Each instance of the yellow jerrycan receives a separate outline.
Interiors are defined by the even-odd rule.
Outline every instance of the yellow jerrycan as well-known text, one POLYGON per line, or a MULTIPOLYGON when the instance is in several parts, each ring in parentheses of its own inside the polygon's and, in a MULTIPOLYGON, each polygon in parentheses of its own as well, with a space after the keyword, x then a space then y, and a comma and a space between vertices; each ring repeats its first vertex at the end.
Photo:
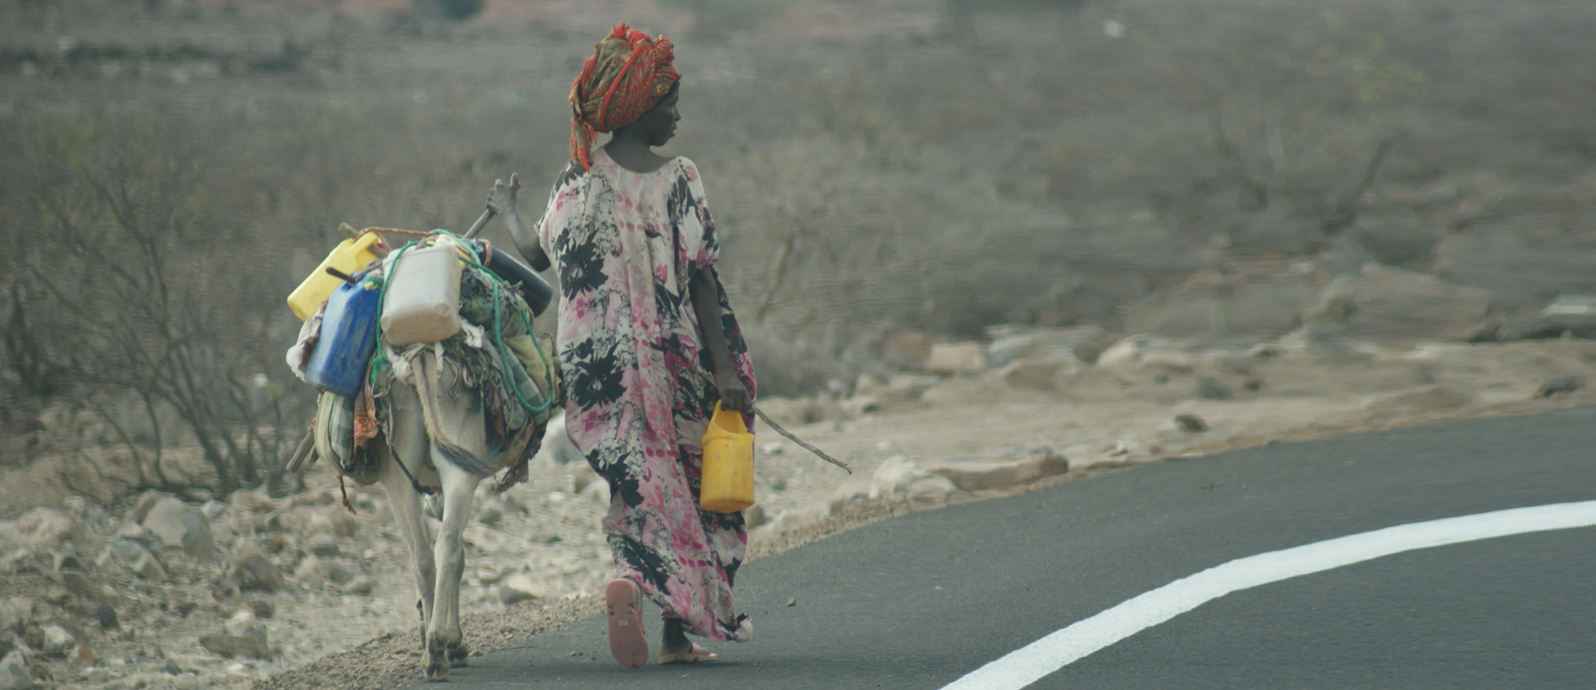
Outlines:
POLYGON ((718 401, 706 432, 702 439, 701 487, 699 505, 704 510, 722 513, 738 512, 754 503, 753 457, 754 435, 748 432, 742 414, 734 410, 722 410, 718 401))
POLYGON ((377 232, 368 232, 353 239, 343 240, 291 294, 287 299, 288 306, 301 321, 308 319, 331 295, 344 281, 325 272, 330 267, 346 274, 353 274, 378 257, 372 248, 382 240, 377 232))

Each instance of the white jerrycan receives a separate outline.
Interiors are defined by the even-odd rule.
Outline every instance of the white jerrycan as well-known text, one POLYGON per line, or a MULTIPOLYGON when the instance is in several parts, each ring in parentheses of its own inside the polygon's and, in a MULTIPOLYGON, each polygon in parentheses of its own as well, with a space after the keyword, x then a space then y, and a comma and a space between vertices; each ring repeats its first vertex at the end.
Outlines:
POLYGON ((432 246, 395 252, 395 259, 387 269, 387 287, 380 322, 386 341, 393 346, 438 342, 449 338, 459 331, 458 307, 462 265, 456 244, 446 237, 439 237, 432 246))

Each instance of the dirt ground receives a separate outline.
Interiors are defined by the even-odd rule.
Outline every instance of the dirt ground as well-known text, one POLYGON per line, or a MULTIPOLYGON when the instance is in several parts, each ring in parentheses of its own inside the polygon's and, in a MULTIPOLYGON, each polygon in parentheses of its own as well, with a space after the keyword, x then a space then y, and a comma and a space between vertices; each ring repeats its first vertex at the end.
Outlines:
MULTIPOLYGON (((1596 375, 1596 342, 1545 341, 1492 345, 1418 343, 1396 346, 1354 343, 1334 356, 1285 348, 1156 344, 1131 361, 1091 366, 1060 374, 1054 391, 1017 387, 996 372, 940 378, 906 374, 897 384, 917 394, 881 395, 886 405, 859 400, 763 401, 778 416, 793 409, 818 410, 818 421, 786 420, 793 432, 853 466, 851 476, 758 426, 757 525, 750 533, 751 560, 898 514, 1015 493, 1167 458, 1196 456, 1259 444, 1441 420, 1533 412, 1596 401, 1588 389, 1539 398, 1536 391, 1551 378, 1596 375), (1028 485, 861 500, 845 496, 891 457, 918 465, 1006 456, 1044 446, 1068 456, 1072 470, 1028 485), (1254 362, 1247 375, 1263 382, 1255 392, 1238 383, 1228 399, 1203 399, 1197 382, 1235 375, 1238 355, 1254 362), (1190 433, 1173 422, 1175 414, 1200 417, 1208 431, 1190 433)), ((209 508, 220 557, 208 563, 166 553, 171 580, 154 583, 134 577, 101 553, 124 524, 117 509, 88 508, 77 553, 94 562, 82 594, 63 593, 46 568, 8 565, 0 580, 8 595, 36 599, 36 619, 73 622, 87 636, 96 658, 90 664, 44 659, 58 687, 393 687, 419 677, 420 661, 405 550, 388 518, 385 496, 373 487, 350 487, 356 517, 351 535, 337 538, 338 554, 320 559, 311 553, 328 512, 338 512, 336 478, 318 466, 307 478, 311 491, 293 498, 236 500, 209 508), (261 600, 270 600, 270 617, 259 616, 273 648, 268 659, 226 658, 205 650, 198 639, 235 625, 241 610, 262 611, 261 600), (242 593, 229 585, 228 554, 248 545, 278 545, 273 560, 289 578, 278 593, 242 593), (112 604, 121 619, 120 631, 103 631, 82 617, 86 603, 112 604), (341 562, 373 582, 367 594, 327 579, 326 570, 341 562)), ((501 497, 479 496, 477 518, 467 530, 468 562, 462 593, 465 632, 474 654, 514 645, 543 630, 599 612, 596 594, 610 575, 609 554, 597 526, 607 504, 604 487, 580 461, 562 465, 545 456, 536 463, 532 480, 501 497)), ((8 471, 0 489, 8 515, 48 494, 37 462, 25 471, 8 471)), ((15 524, 0 521, 0 535, 15 524)))

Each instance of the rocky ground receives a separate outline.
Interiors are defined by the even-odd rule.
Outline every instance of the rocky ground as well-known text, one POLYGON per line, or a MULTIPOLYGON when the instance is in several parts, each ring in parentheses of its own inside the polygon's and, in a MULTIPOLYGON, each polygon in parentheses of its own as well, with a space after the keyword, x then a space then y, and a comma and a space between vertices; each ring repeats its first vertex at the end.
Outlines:
MULTIPOLYGON (((753 558, 898 512, 1009 493, 1123 466, 1282 439, 1438 419, 1530 411, 1593 401, 1583 382, 1596 366, 1596 342, 1572 339, 1469 344, 1455 341, 1334 337, 1308 329, 1266 342, 1199 343, 1144 335, 1116 340, 1093 328, 996 330, 987 343, 934 343, 913 333, 894 339, 885 353, 904 370, 864 377, 821 399, 763 401, 760 406, 794 433, 853 466, 851 476, 759 425, 757 506, 751 510, 753 558)), ((348 487, 351 512, 342 507, 336 478, 318 465, 306 479, 311 491, 282 499, 246 491, 200 505, 153 492, 103 508, 75 496, 0 522, 0 687, 188 688, 211 687, 325 687, 333 677, 384 688, 420 676, 406 551, 389 519, 387 499, 377 487, 348 487)), ((482 492, 470 527, 463 597, 468 637, 477 652, 505 646, 539 630, 597 610, 593 597, 611 573, 610 557, 597 526, 608 500, 606 487, 560 443, 551 442, 535 464, 532 480, 499 497, 482 492)), ((5 498, 10 506, 27 499, 8 478, 5 498)))

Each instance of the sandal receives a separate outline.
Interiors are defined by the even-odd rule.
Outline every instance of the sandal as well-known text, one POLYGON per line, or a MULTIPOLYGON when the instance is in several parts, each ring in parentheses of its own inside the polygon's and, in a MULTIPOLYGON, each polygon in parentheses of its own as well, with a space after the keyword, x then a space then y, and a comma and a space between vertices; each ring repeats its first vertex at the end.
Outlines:
POLYGON ((693 642, 690 652, 667 653, 662 651, 657 659, 660 665, 690 663, 712 662, 717 660, 717 655, 693 642))
POLYGON ((624 666, 635 668, 645 664, 649 654, 640 609, 641 590, 632 579, 614 579, 606 586, 605 597, 608 637, 612 656, 624 666))

